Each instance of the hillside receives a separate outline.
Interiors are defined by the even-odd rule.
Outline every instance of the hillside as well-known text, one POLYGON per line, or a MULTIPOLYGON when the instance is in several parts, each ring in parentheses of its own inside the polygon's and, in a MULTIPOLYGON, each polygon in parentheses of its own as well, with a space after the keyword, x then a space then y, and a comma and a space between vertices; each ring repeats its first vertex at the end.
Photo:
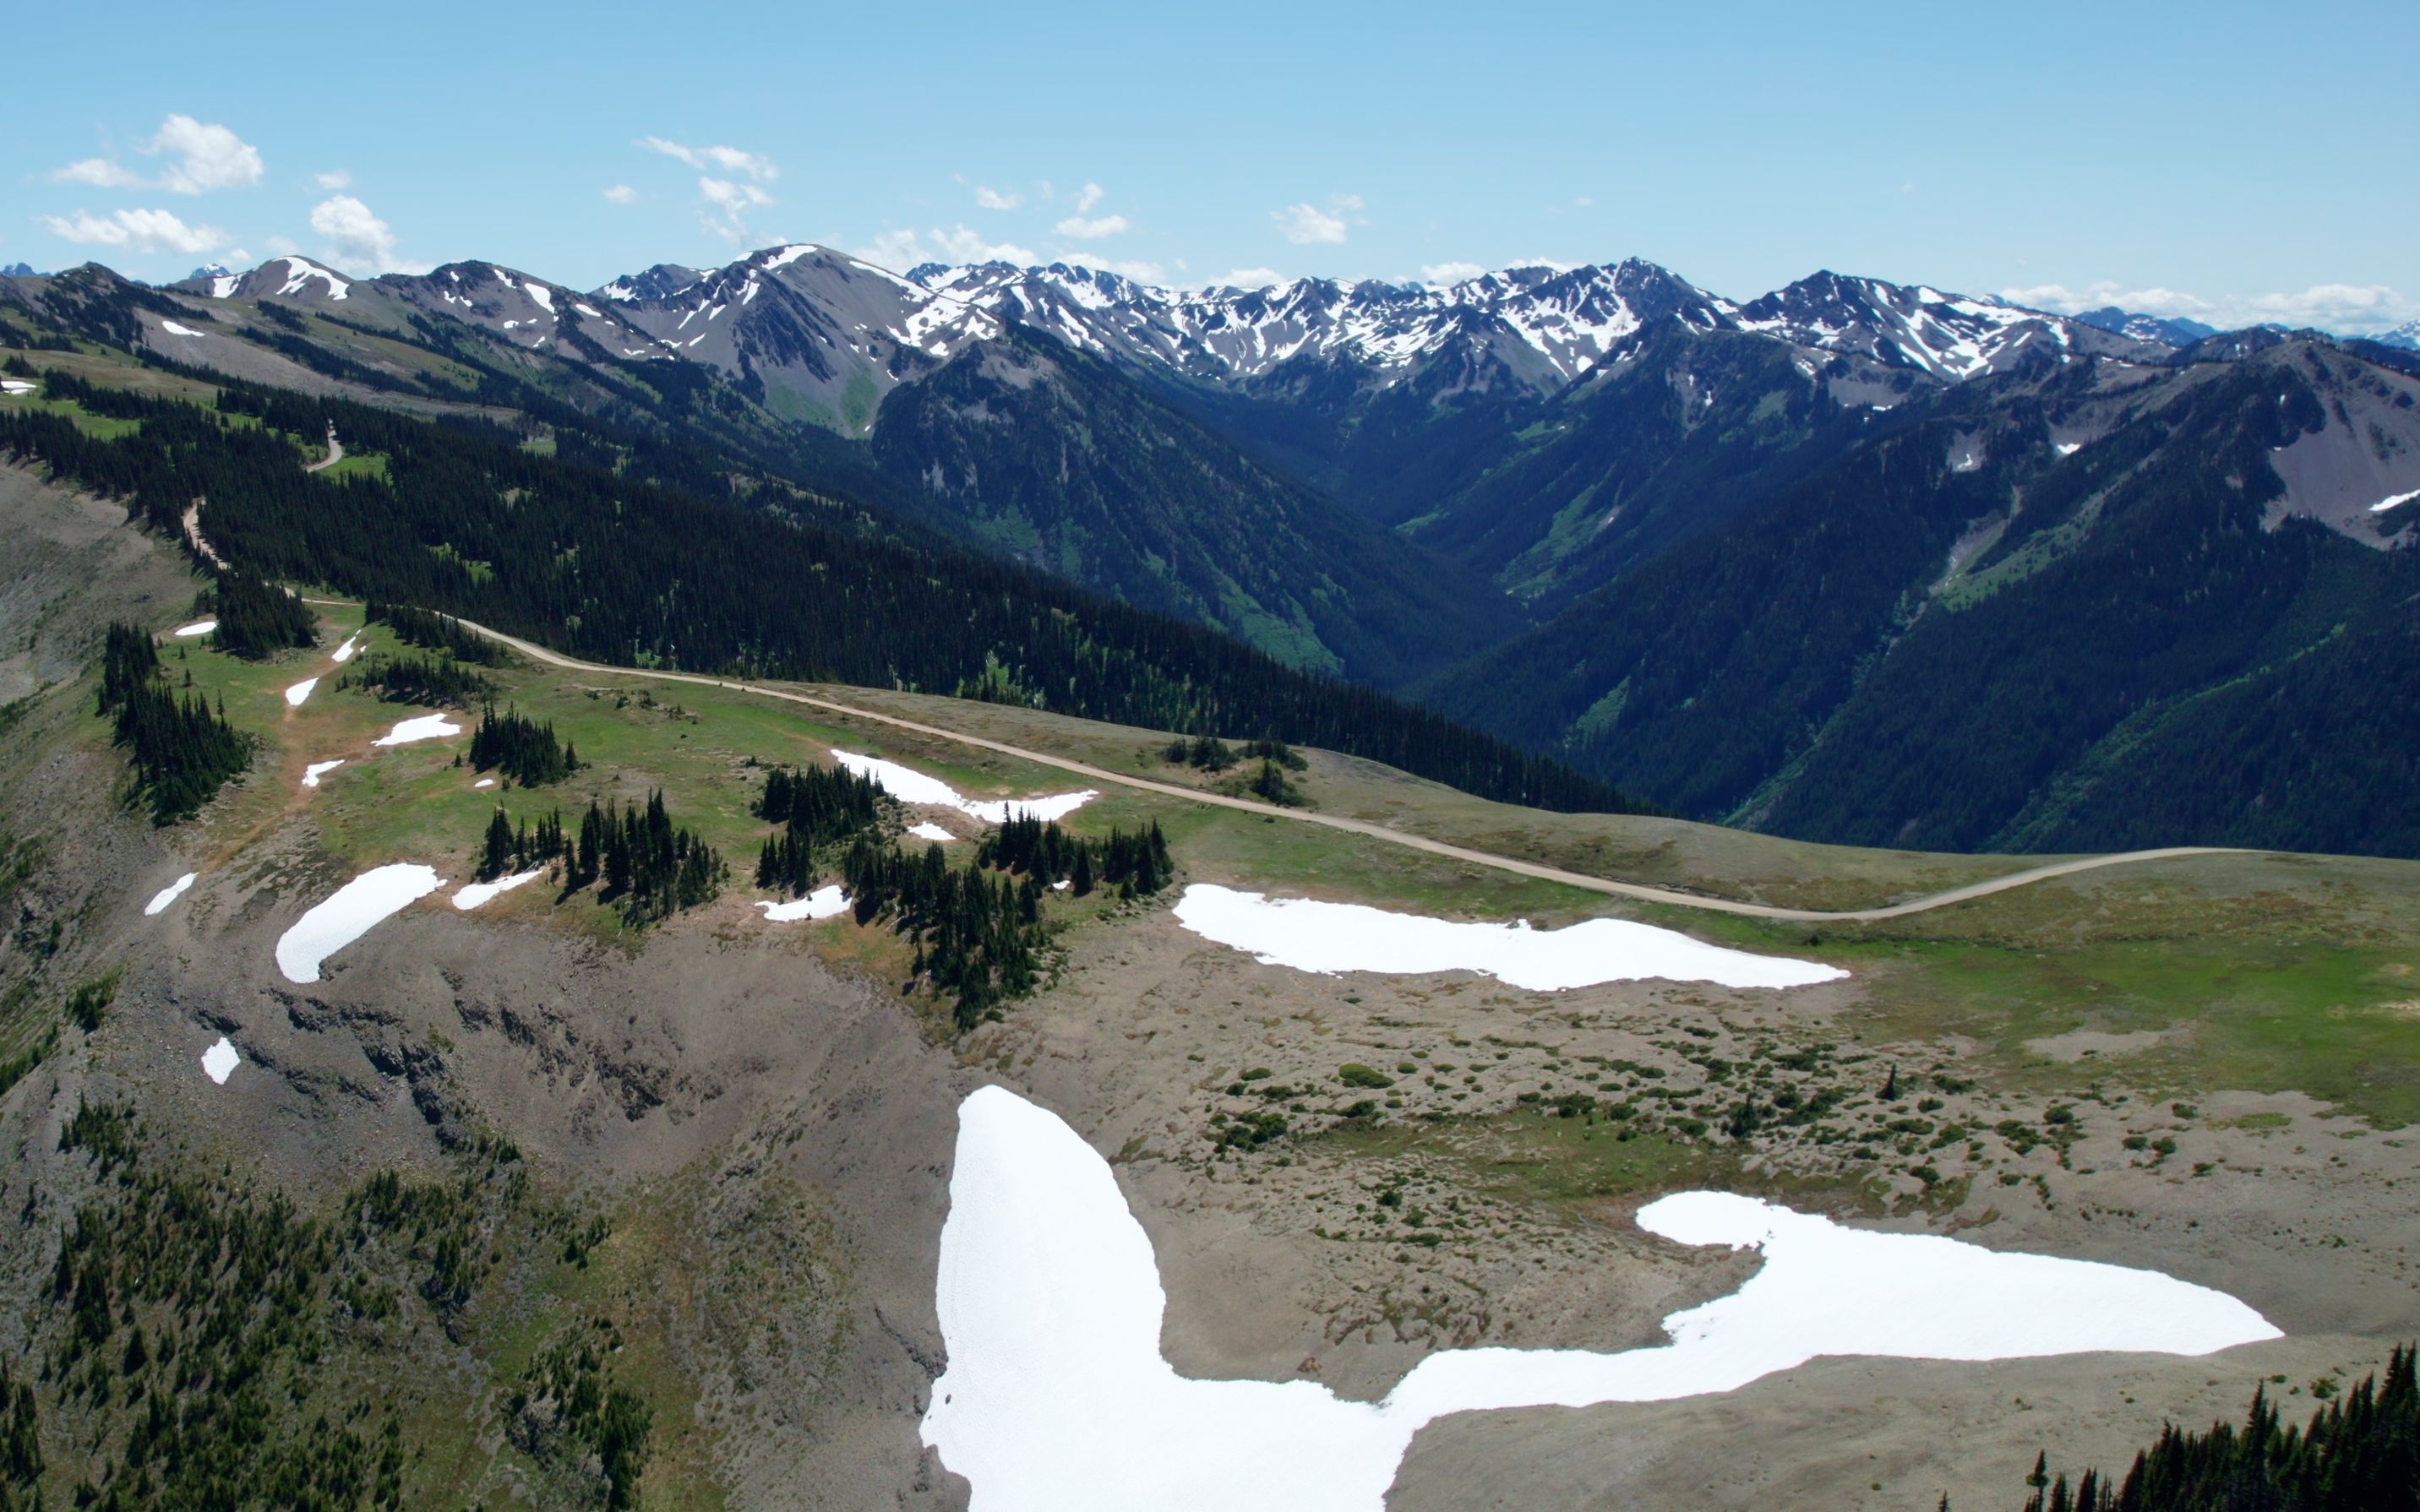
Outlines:
POLYGON ((2369 854, 2420 854, 2410 752, 2356 734, 2387 723, 2420 674, 2409 602, 2419 584, 2406 521, 2376 504, 2419 484, 2414 381, 2326 345, 2293 342, 2234 364, 2062 375, 2009 395, 1970 388, 1899 412, 1849 458, 1617 579, 1549 624, 1437 682, 1432 695, 1446 711, 1565 755, 1679 811, 1838 841, 1980 850, 2182 842, 2306 845, 2369 854))
MULTIPOLYGON (((0 770, 13 930, 0 946, 0 1129, 13 1223, 0 1241, 13 1498, 427 1505, 965 1505, 969 1483, 920 1436, 938 1376, 971 1358, 937 1304, 961 1097, 986 1084, 1035 1100, 1112 1159, 1166 1283, 1166 1355, 1191 1379, 1290 1381, 1374 1398, 1422 1360, 1468 1345, 1611 1351, 1656 1340, 1659 1318, 1738 1287, 1740 1259, 1646 1234, 1631 1217, 1652 1196, 1709 1186, 1994 1251, 2114 1260, 2225 1289, 2287 1335, 2212 1355, 2098 1354, 2012 1361, 1823 1360, 1712 1396, 1440 1421, 1405 1456, 1389 1500, 1409 1506, 1592 1494, 1680 1507, 1848 1500, 1881 1481, 1893 1505, 1995 1504, 2048 1442, 2061 1464, 2118 1463, 2164 1421, 2235 1412, 2256 1377, 2356 1378, 2420 1323, 2397 1187, 2415 1174, 2395 1126, 2420 1114, 2406 996, 2420 872, 2408 863, 2243 854, 2123 863, 1873 922, 1760 920, 1688 906, 1693 894, 1835 913, 1927 898, 2024 868, 2022 860, 1823 847, 1655 817, 1554 814, 1485 801, 1334 750, 1304 750, 1292 810, 1201 802, 1236 779, 1167 760, 1168 732, 909 691, 456 657, 426 625, 318 603, 312 643, 247 659, 197 630, 225 594, 120 506, 0 469, 0 634, 35 647, 0 770), (1087 841, 1157 825, 1179 875, 1156 894, 1039 892, 1048 971, 969 1029, 895 918, 768 918, 786 889, 749 885, 769 768, 830 770, 837 751, 868 753, 978 801, 1097 790, 1061 823, 1087 841), (1849 974, 1782 991, 1656 976, 1554 989, 1450 970, 1305 971, 1216 943, 1187 923, 1187 889, 1220 887, 1461 919, 1652 924, 1714 949, 1849 974), (152 631, 163 670, 255 742, 247 771, 188 822, 161 828, 119 801, 128 758, 94 710, 102 625, 152 631), (647 919, 555 861, 511 892, 466 893, 499 810, 508 831, 651 797, 734 866, 715 896, 647 919), (351 878, 427 865, 443 885, 293 977, 281 943, 351 878), (489 704, 575 746, 580 765, 528 786, 473 754, 489 704), (1664 902, 1616 898, 1404 844, 1407 838, 1672 890, 1664 902), (420 656, 486 681, 454 704, 414 698, 391 669, 420 656), (434 713, 460 733, 374 744, 434 713)), ((981 875, 1000 833, 969 810, 923 799, 881 823, 937 827, 944 872, 981 875)), ((408 426, 378 439, 367 424, 349 446, 409 476, 408 426)), ((273 539, 229 513, 223 550, 273 539)))
POLYGON ((1632 807, 1605 785, 1367 689, 1300 671, 1211 632, 1085 594, 1064 583, 900 534, 832 500, 755 477, 739 497, 718 454, 573 426, 566 412, 540 451, 492 422, 435 424, 395 410, 232 383, 218 386, 121 361, 87 366, 99 382, 53 367, 0 418, 0 455, 31 460, 126 501, 131 513, 165 534, 198 531, 219 554, 259 573, 459 613, 610 660, 770 673, 840 676, 876 686, 921 687, 1211 733, 1322 742, 1557 807, 1632 807), (336 428, 355 454, 322 474, 302 470, 301 449, 336 428))

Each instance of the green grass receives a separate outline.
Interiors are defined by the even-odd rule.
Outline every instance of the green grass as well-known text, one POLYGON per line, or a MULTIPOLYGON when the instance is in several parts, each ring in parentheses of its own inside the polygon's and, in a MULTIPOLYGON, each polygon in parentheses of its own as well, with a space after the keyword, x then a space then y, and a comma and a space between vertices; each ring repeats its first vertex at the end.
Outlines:
POLYGON ((140 422, 136 420, 92 415, 73 401, 52 399, 36 394, 26 394, 0 400, 0 405, 22 409, 42 411, 66 417, 84 434, 102 440, 116 440, 140 430, 140 422))
MULTIPOLYGON (((1970 1041, 1969 1059, 2010 1088, 2064 1092, 2113 1075, 2187 1097, 2226 1088, 2304 1090, 2389 1125, 2420 1119, 2420 869, 2405 863, 2265 856, 2196 858, 2067 879, 1881 925, 1784 925, 1681 908, 1634 905, 1351 834, 1111 787, 1068 823, 1082 834, 1159 821, 1189 879, 1460 917, 1528 917, 1545 928, 1590 917, 1632 916, 1745 949, 1817 958, 1846 967, 1868 987, 1841 1022, 1869 1041, 1970 1041), (2159 1044, 2134 1053, 2060 1064, 2029 1043, 2079 1029, 2164 1032, 2159 1044)), ((1063 792, 1081 780, 1053 768, 734 691, 518 666, 499 673, 500 700, 557 726, 589 765, 567 782, 537 791, 473 788, 474 773, 451 764, 462 739, 374 752, 369 740, 414 710, 336 688, 325 648, 259 666, 190 647, 165 652, 172 678, 188 669, 240 726, 269 736, 253 778, 213 807, 209 824, 234 843, 293 809, 306 809, 327 850, 356 867, 415 858, 460 875, 492 808, 533 821, 556 809, 575 816, 594 797, 638 801, 661 786, 675 815, 724 853, 742 887, 766 826, 749 813, 766 763, 826 763, 833 747, 900 760, 977 798, 1063 792), (303 764, 342 755, 349 761, 314 794, 299 788, 303 764), (300 711, 284 707, 284 687, 316 671, 327 680, 300 711)), ((1566 825, 1615 844, 1626 825, 1666 838, 1643 853, 1683 873, 1741 856, 1776 873, 1747 890, 1872 894, 2007 870, 2007 861, 1848 852, 1652 822, 1575 815, 1566 825)), ((836 688, 836 697, 1025 743, 1180 786, 1191 779, 1158 760, 1151 733, 985 705, 836 688)), ((1510 851, 1553 821, 1452 795, 1440 805, 1447 837, 1510 851)), ((1379 778, 1323 757, 1306 782, 1324 808, 1386 813, 1379 778)), ((551 904, 543 889, 524 889, 490 906, 497 914, 540 918, 551 904)), ((614 930, 611 910, 569 910, 579 927, 614 930)), ((334 611, 327 645, 357 626, 359 610, 334 611)))
POLYGON ((333 479, 354 477, 370 477, 383 483, 390 481, 388 457, 373 453, 349 453, 335 463, 322 471, 323 475, 333 479))
POLYGON ((1338 1130, 1305 1140, 1306 1148, 1360 1159, 1415 1156, 1443 1167, 1453 1188, 1576 1213, 1608 1203, 1634 1201, 1670 1192, 1707 1188, 1770 1196, 1835 1212, 1878 1212, 1883 1209, 1883 1187, 1855 1178, 1802 1176, 1747 1165, 1737 1150, 1721 1144, 1639 1133, 1624 1140, 1620 1125, 1524 1110, 1478 1119, 1338 1130))

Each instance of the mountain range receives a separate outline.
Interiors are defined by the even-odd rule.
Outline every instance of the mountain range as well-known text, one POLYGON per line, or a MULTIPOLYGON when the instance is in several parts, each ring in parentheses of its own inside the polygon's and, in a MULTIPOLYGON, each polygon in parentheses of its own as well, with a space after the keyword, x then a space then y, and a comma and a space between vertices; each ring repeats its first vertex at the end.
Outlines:
POLYGON ((485 261, 359 280, 299 256, 147 289, 96 269, 0 283, 0 299, 200 370, 423 411, 485 405, 547 443, 550 406, 716 451, 918 538, 947 539, 1233 635, 1295 666, 1404 693, 1683 814, 1867 844, 2054 848, 2194 840, 2420 855, 2420 783, 2412 754, 2354 736, 2419 685, 2419 378, 2398 346, 2262 327, 2230 332, 2106 308, 2073 316, 1828 270, 1745 302, 1720 298, 1648 261, 1501 270, 1445 287, 1305 278, 1263 288, 1164 289, 1082 266, 928 265, 895 272, 828 248, 787 244, 706 270, 662 264, 583 292, 485 261))

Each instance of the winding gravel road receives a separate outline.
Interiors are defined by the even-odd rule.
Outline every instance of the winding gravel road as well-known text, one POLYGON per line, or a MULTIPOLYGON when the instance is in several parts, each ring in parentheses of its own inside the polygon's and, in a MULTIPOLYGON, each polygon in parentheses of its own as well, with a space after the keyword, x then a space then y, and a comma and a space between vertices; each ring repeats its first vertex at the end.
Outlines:
POLYGON ((1020 759, 1096 781, 1294 823, 1320 825, 1450 858, 1603 894, 1740 916, 1788 921, 1876 921, 1916 914, 2050 879, 2111 867, 2202 855, 2244 854, 2237 848, 2183 846, 2109 854, 2054 862, 1886 906, 1839 912, 1795 908, 1702 895, 1600 877, 1451 844, 1363 820, 1290 809, 1114 772, 1077 761, 803 693, 701 674, 615 667, 579 660, 466 619, 460 624, 542 664, 588 673, 696 685, 783 701, 1020 759))

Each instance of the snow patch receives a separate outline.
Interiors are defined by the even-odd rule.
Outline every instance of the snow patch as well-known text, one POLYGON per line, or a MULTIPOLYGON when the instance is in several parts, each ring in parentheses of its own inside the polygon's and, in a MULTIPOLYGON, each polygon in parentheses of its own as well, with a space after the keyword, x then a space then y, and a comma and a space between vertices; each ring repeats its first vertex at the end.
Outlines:
POLYGON ((392 747, 462 733, 462 727, 451 722, 442 714, 432 714, 400 721, 385 735, 372 743, 380 748, 392 747))
POLYGON ((926 820, 908 827, 907 834, 913 837, 938 842, 953 841, 955 838, 950 831, 926 820))
POLYGON ((438 890, 438 868, 401 861, 394 866, 376 866, 333 891, 278 937, 278 967, 289 982, 318 982, 320 964, 399 911, 438 890))
POLYGON ((311 694, 319 679, 316 676, 288 687, 285 691, 285 699, 289 707, 299 707, 311 694))
POLYGON ((537 869, 489 882, 469 884, 458 890, 451 899, 454 908, 465 911, 478 907, 499 895, 518 887, 543 875, 543 869, 537 869))
POLYGON ((345 759, 338 759, 307 764, 302 780, 302 785, 308 788, 316 788, 320 785, 320 779, 323 775, 346 764, 345 759))
POLYGON ((2081 449, 2082 443, 2078 442, 2065 442, 2063 443, 2054 443, 2055 450, 2059 456, 2064 457, 2074 454, 2081 449))
POLYGON ((224 1086, 241 1058, 228 1038, 223 1035, 200 1057, 201 1065, 212 1082, 224 1086))
POLYGON ((355 635, 347 639, 332 655, 332 661, 340 665, 348 661, 357 652, 359 637, 355 635))
POLYGON ((2389 497, 2369 506, 2369 512, 2373 514, 2381 514, 2416 500, 2420 500, 2420 489, 2389 497))
POLYGON ((1260 962, 1324 975, 1351 970, 1409 975, 1468 969, 1531 991, 1558 991, 1610 981, 1652 979, 1714 982, 1735 988, 1789 988, 1844 979, 1848 972, 1818 963, 1759 955, 1706 944, 1674 931, 1626 920, 1593 918, 1558 930, 1534 931, 1523 920, 1508 924, 1451 921, 1352 904, 1296 899, 1279 900, 1214 885, 1188 885, 1173 911, 1180 924, 1206 939, 1253 954, 1260 962))
POLYGON ((1100 795, 1094 789, 1027 799, 982 801, 969 799, 939 780, 895 763, 834 748, 831 753, 837 764, 859 776, 875 778, 893 796, 906 803, 951 808, 995 825, 1016 814, 1047 821, 1066 816, 1100 795))
POLYGON ((230 297, 240 285, 240 275, 226 274, 214 276, 211 281, 211 297, 215 299, 225 299, 230 297))
POLYGON ((320 980, 319 965, 327 957, 365 934, 371 928, 442 886, 434 868, 426 865, 400 863, 375 868, 349 882, 304 914, 281 935, 274 952, 279 970, 290 982, 306 983, 320 980))
POLYGON ((2280 1335, 2238 1299, 2150 1272, 1979 1247, 1937 1236, 1856 1230, 1748 1197, 1715 1192, 1680 1193, 1640 1210, 1639 1227, 1681 1244, 1762 1249, 1763 1266, 1730 1296, 1666 1318, 1671 1344, 1613 1352, 1480 1349, 1430 1355, 1381 1403, 1342 1400, 1313 1381, 1187 1380, 1159 1353, 1165 1297, 1152 1246, 1104 1159, 1057 1116, 999 1087, 984 1087, 963 1100, 935 1294, 948 1360, 921 1425, 923 1441, 971 1484, 977 1512, 1103 1512, 1132 1507, 1379 1512, 1403 1455, 1422 1425, 1453 1412, 1668 1399, 1724 1392, 1828 1354, 1976 1361, 2115 1350, 2196 1355, 2280 1335))
POLYGON ((187 337, 202 337, 208 333, 182 325, 175 321, 163 319, 162 323, 162 329, 171 334, 187 337))
POLYGON ((13 378, 0 378, 0 391, 11 396, 21 395, 35 392, 39 386, 36 382, 13 378))
POLYGON ((212 633, 217 627, 218 622, 214 619, 205 619, 173 629, 172 635, 178 638, 186 638, 196 637, 212 633))
POLYGON ((762 910, 768 921, 781 922, 821 919, 836 916, 849 908, 849 901, 837 884, 817 888, 803 898, 782 903, 759 901, 752 904, 762 910))
POLYGON ((197 873, 187 872, 155 894, 146 905, 144 912, 147 917, 158 916, 176 903, 195 882, 197 873))
POLYGON ((495 779, 491 778, 482 778, 473 783, 474 790, 481 790, 494 787, 495 779))

